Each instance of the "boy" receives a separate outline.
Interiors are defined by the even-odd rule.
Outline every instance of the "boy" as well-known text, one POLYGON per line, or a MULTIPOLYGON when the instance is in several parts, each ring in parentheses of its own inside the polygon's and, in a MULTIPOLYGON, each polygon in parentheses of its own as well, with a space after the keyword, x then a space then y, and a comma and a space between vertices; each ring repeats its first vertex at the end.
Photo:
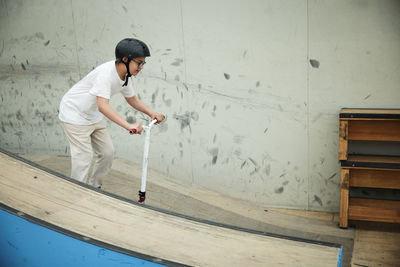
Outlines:
POLYGON ((59 117, 70 145, 71 155, 71 177, 81 182, 86 182, 92 158, 92 150, 96 156, 93 173, 88 182, 92 186, 100 188, 106 175, 111 168, 114 152, 114 148, 104 120, 103 115, 126 130, 140 135, 143 129, 140 123, 129 123, 118 114, 109 104, 110 97, 120 91, 126 100, 133 108, 146 114, 152 119, 156 119, 159 124, 166 116, 154 112, 141 101, 135 94, 132 84, 128 82, 130 77, 138 74, 146 63, 145 59, 151 55, 146 44, 138 39, 126 38, 118 43, 115 50, 116 60, 107 62, 97 67, 70 89, 62 98, 59 110, 59 117))

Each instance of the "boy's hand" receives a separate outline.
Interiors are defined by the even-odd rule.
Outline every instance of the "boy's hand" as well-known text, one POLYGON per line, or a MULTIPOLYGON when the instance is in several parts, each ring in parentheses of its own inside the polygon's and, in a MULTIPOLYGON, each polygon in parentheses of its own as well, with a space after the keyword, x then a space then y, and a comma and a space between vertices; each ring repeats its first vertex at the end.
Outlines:
POLYGON ((143 128, 141 124, 139 123, 133 123, 135 124, 130 124, 128 128, 130 134, 141 134, 143 130, 143 128))
POLYGON ((165 118, 165 116, 161 114, 154 114, 151 118, 152 120, 156 119, 158 121, 154 124, 158 124, 162 122, 165 118))

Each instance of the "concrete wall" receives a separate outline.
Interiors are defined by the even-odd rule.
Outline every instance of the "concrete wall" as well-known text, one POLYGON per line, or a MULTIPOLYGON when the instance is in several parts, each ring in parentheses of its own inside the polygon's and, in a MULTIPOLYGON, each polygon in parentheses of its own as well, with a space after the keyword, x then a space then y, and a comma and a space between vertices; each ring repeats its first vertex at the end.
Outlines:
MULTIPOLYGON (((193 186, 206 186, 232 196, 270 206, 329 211, 337 211, 339 207, 339 166, 337 157, 338 135, 338 114, 341 107, 400 108, 400 1, 353 0, 349 1, 307 0, 194 1, 162 0, 134 1, 0 0, 0 47, 1 147, 17 152, 69 154, 68 145, 57 119, 58 104, 63 94, 76 82, 97 65, 113 58, 114 47, 119 40, 126 37, 137 37, 150 45, 152 53, 144 70, 134 81, 139 96, 154 109, 168 115, 167 121, 152 131, 150 167, 165 173, 168 177, 182 181, 193 186)), ((114 124, 109 123, 117 155, 141 163, 143 137, 131 136, 114 124)), ((129 108, 120 95, 111 100, 112 106, 127 119, 143 122, 141 115, 129 108)))

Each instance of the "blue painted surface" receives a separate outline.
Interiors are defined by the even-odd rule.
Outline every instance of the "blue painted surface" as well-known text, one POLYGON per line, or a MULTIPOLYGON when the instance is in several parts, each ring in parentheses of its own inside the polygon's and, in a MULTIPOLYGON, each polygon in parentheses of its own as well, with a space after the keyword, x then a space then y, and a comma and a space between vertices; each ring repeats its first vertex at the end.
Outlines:
POLYGON ((338 259, 338 267, 342 267, 343 257, 343 246, 340 246, 340 249, 338 259))
POLYGON ((126 267, 135 266, 165 266, 159 264, 100 247, 68 236, 31 222, 1 209, 0 210, 0 267, 45 267, 49 266, 62 267, 84 267, 93 266, 100 267, 102 266, 107 267, 122 266, 126 267))

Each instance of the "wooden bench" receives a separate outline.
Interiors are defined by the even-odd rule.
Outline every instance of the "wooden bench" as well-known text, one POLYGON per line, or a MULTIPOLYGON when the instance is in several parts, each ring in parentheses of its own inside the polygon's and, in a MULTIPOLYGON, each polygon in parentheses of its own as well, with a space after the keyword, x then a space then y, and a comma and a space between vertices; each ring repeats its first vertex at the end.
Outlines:
POLYGON ((384 222, 396 223, 400 223, 400 201, 395 200, 360 198, 354 198, 350 197, 349 193, 352 187, 391 189, 400 189, 400 152, 396 155, 385 156, 379 155, 354 155, 349 153, 349 141, 363 141, 400 142, 400 110, 396 109, 342 109, 340 114, 339 133, 339 159, 341 162, 341 176, 340 189, 341 193, 340 206, 340 228, 348 228, 348 220, 360 220, 384 222))

